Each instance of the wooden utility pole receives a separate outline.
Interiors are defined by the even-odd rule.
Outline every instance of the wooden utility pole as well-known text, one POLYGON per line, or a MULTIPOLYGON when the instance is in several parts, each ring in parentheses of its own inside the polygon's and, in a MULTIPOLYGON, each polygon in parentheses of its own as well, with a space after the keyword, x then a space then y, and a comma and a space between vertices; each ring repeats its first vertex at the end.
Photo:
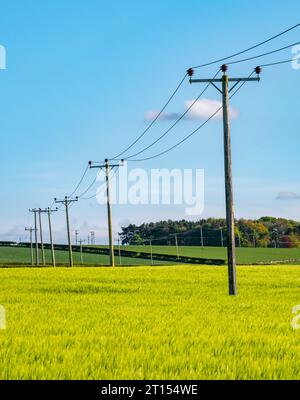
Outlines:
POLYGON ((74 202, 76 202, 78 201, 78 197, 77 197, 74 199, 68 198, 66 195, 64 200, 57 200, 56 198, 54 199, 55 203, 59 203, 64 204, 65 208, 66 215, 67 233, 68 240, 69 256, 69 263, 70 267, 73 267, 73 256, 72 251, 71 236, 70 232, 69 213, 69 205, 74 202))
POLYGON ((234 217, 233 195, 232 176, 231 145, 229 109, 229 93, 240 83, 255 81, 259 81, 260 79, 259 75, 261 71, 261 67, 256 67, 254 71, 258 74, 256 78, 229 78, 227 74, 228 67, 225 64, 220 67, 223 75, 221 79, 216 78, 212 79, 191 79, 194 73, 193 69, 188 69, 188 74, 190 77, 190 83, 208 83, 214 86, 222 95, 223 120, 224 142, 224 159, 225 181, 226 214, 227 230, 227 247, 228 269, 228 273, 229 295, 237 295, 236 274, 235 236, 234 217), (222 85, 222 90, 215 84, 220 82, 222 85), (234 84, 229 90, 229 82, 234 82, 234 84))
POLYGON ((122 265, 121 250, 120 238, 118 238, 118 246, 119 260, 119 265, 122 265))
POLYGON ((37 217, 38 209, 34 208, 35 209, 28 210, 34 214, 34 222, 35 240, 35 261, 36 265, 39 265, 39 252, 38 243, 37 226, 37 217))
POLYGON ((115 265, 114 256, 113 238, 112 227, 112 216, 111 212, 110 195, 109 175, 110 169, 109 164, 107 158, 105 161, 106 185, 107 201, 108 226, 109 236, 110 257, 110 265, 113 266, 115 265))
POLYGON ((92 168, 105 169, 106 189, 107 206, 108 224, 109 248, 110 258, 110 266, 115 267, 114 250, 113 236, 112 225, 112 216, 110 200, 110 172, 113 168, 117 168, 120 167, 120 164, 110 165, 108 159, 105 159, 105 163, 103 164, 99 163, 98 165, 90 161, 89 164, 91 169, 92 168))
POLYGON ((33 267, 34 263, 33 247, 33 239, 32 234, 35 229, 31 227, 29 228, 25 228, 25 231, 29 231, 30 233, 30 241, 31 257, 31 264, 33 267))
POLYGON ((52 264, 54 268, 56 264, 55 257, 54 248, 52 230, 51 217, 51 213, 54 212, 58 211, 58 208, 54 209, 50 209, 49 207, 45 209, 39 209, 39 213, 46 213, 48 217, 49 236, 50 240, 51 252, 51 254, 52 264))
POLYGON ((53 237, 52 232, 51 215, 52 212, 58 211, 58 209, 52 210, 49 207, 47 210, 48 217, 49 231, 49 232, 51 248, 52 262, 53 267, 57 266, 56 265, 55 255, 54 248, 53 237))
POLYGON ((151 264, 153 267, 153 252, 152 245, 152 241, 153 240, 149 239, 150 250, 151 264))
POLYGON ((177 235, 175 232, 175 239, 176 251, 176 255, 178 261, 179 258, 179 253, 178 242, 177 235))
POLYGON ((41 248, 42 258, 42 262, 44 266, 45 264, 45 255, 44 248, 43 237, 42 226, 42 222, 41 218, 42 210, 39 208, 38 212, 39 218, 40 237, 41 248))
POLYGON ((76 247, 78 244, 78 237, 79 231, 77 230, 75 230, 75 241, 76 247))
POLYGON ((79 240, 80 248, 80 255, 81 265, 83 265, 83 258, 82 243, 83 243, 86 241, 81 239, 79 240))

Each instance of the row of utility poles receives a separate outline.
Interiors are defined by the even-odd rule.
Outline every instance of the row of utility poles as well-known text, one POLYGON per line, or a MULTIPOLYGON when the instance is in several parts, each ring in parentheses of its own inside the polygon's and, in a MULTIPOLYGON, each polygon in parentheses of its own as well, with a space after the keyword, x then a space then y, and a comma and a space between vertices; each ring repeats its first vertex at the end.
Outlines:
MULTIPOLYGON (((42 223, 41 216, 44 212, 48 214, 49 229, 51 246, 52 261, 52 265, 55 266, 55 257, 53 239, 52 235, 51 216, 52 212, 58 211, 58 208, 54 209, 46 208, 48 209, 33 208, 35 209, 28 210, 34 214, 34 228, 25 228, 25 230, 30 232, 31 260, 32 264, 34 264, 33 249, 33 231, 35 234, 35 264, 39 266, 39 252, 37 219, 39 219, 40 240, 42 257, 42 264, 46 265, 42 228, 42 223)), ((91 169, 92 168, 105 169, 106 181, 107 211, 108 219, 109 245, 110 265, 115 267, 114 249, 112 225, 112 217, 110 199, 110 189, 109 185, 110 181, 110 171, 114 168, 118 168, 120 164, 110 165, 108 159, 106 159, 104 164, 88 162, 91 169)), ((63 205, 65 209, 68 245, 69 261, 69 266, 73 267, 74 263, 73 258, 70 228, 69 209, 71 204, 78 201, 78 197, 72 198, 65 195, 65 198, 60 200, 56 198, 54 199, 54 203, 63 205)), ((80 244, 80 253, 81 263, 83 263, 82 245, 85 241, 80 239, 78 240, 79 231, 75 229, 75 235, 76 245, 80 244)), ((95 244, 95 232, 91 231, 88 237, 88 244, 95 244)), ((120 244, 119 246, 119 258, 121 255, 120 244)))
POLYGON ((40 239, 42 259, 42 264, 45 265, 46 263, 45 258, 45 254, 43 238, 42 221, 42 214, 45 213, 48 215, 49 234, 50 238, 51 253, 52 261, 52 265, 55 267, 56 264, 55 257, 53 238, 52 231, 51 214, 57 211, 57 209, 52 209, 48 208, 44 209, 39 208, 39 209, 36 208, 28 210, 34 214, 34 228, 30 227, 25 229, 25 231, 29 231, 30 233, 31 262, 33 266, 34 263, 33 246, 33 231, 35 235, 35 264, 38 265, 40 264, 39 259, 39 253, 38 234, 37 219, 39 219, 39 223, 40 239))
MULTIPOLYGON (((231 145, 229 106, 230 94, 239 84, 243 84, 247 82, 258 82, 260 78, 261 67, 254 68, 257 76, 253 78, 251 76, 247 78, 236 78, 228 77, 227 72, 228 68, 225 64, 220 67, 223 74, 222 78, 204 79, 193 79, 194 71, 191 67, 187 72, 190 78, 190 83, 205 83, 213 86, 222 94, 222 103, 223 117, 224 164, 225 186, 227 241, 228 279, 229 295, 237 295, 236 272, 235 230, 234 216, 232 170, 231 145), (234 83, 230 89, 229 83, 234 83), (221 89, 216 85, 221 84, 221 89)), ((109 185, 110 177, 110 171, 114 168, 118 168, 121 164, 110 165, 108 159, 105 159, 105 163, 97 162, 89 162, 90 168, 105 169, 108 224, 110 265, 115 266, 112 226, 112 218, 110 200, 110 189, 109 185)), ((71 243, 68 208, 72 202, 78 201, 78 198, 73 199, 67 197, 63 200, 55 199, 55 203, 60 203, 65 206, 68 238, 69 256, 70 266, 73 266, 72 248, 71 243)), ((35 220, 35 227, 34 229, 36 241, 36 262, 38 262, 37 227, 37 212, 40 218, 41 213, 37 209, 33 209, 35 220)), ((42 238, 42 234, 40 231, 43 263, 45 262, 42 238)), ((179 258, 177 235, 175 235, 176 246, 177 250, 177 257, 179 258)), ((152 244, 150 239, 149 241, 151 252, 151 262, 152 260, 152 244)), ((203 233, 201 228, 201 242, 203 246, 203 233)), ((221 229, 221 242, 223 247, 223 233, 221 229)), ((120 255, 120 243, 119 245, 119 257, 120 255)))
MULTIPOLYGON (((35 209, 28 210, 34 214, 34 223, 35 227, 25 227, 25 231, 29 231, 30 235, 31 263, 31 265, 40 265, 39 255, 38 230, 40 233, 40 246, 42 257, 42 265, 46 265, 45 256, 44 242, 43 238, 42 219, 41 217, 43 213, 47 214, 48 216, 49 233, 50 241, 52 264, 55 268, 56 263, 52 230, 51 213, 58 211, 58 208, 54 209, 47 208, 45 209, 35 209), (33 233, 35 233, 35 262, 34 259, 33 233), (37 227, 37 219, 39 222, 39 230, 37 227)), ((77 201, 77 199, 70 199, 66 198, 63 200, 59 200, 55 199, 55 203, 64 203, 66 210, 67 230, 68 236, 68 240, 69 256, 70 266, 73 266, 73 261, 71 241, 70 227, 69 218, 69 207, 68 207, 71 202, 77 201)), ((78 240, 79 231, 75 229, 76 245, 80 245, 80 254, 81 264, 83 264, 83 257, 82 244, 86 241, 82 239, 78 240)), ((95 242, 95 232, 93 231, 91 232, 92 240, 92 244, 96 243, 95 242)))
MULTIPOLYGON (((88 245, 95 245, 96 241, 95 243, 95 231, 91 231, 88 235, 87 237, 87 241, 88 245)), ((80 242, 80 240, 78 240, 79 234, 79 230, 75 230, 75 243, 77 246, 80 242)))

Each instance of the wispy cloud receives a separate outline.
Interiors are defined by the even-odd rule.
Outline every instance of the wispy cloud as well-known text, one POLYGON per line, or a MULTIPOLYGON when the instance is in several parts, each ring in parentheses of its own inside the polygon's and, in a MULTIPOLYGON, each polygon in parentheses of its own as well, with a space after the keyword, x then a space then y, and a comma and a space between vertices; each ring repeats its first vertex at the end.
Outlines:
MULTIPOLYGON (((213 100, 204 98, 195 102, 195 100, 188 100, 184 102, 184 111, 181 113, 171 112, 173 113, 163 113, 159 116, 159 120, 175 120, 181 116, 183 112, 188 110, 190 106, 191 108, 187 113, 184 118, 186 120, 203 120, 209 118, 222 106, 221 102, 217 100, 213 100)), ((145 116, 145 120, 150 121, 154 120, 158 116, 159 112, 151 110, 146 112, 145 116)), ((237 118, 239 114, 235 108, 230 108, 230 114, 231 118, 237 118)), ((212 118, 217 119, 222 119, 222 109, 212 118)))
MULTIPOLYGON (((180 114, 178 113, 163 113, 159 116, 159 120, 174 120, 178 118, 180 114)), ((159 111, 149 110, 151 111, 147 111, 144 117, 145 120, 147 121, 151 121, 155 119, 159 115, 159 111)))
POLYGON ((278 200, 295 200, 300 199, 300 195, 295 194, 297 193, 284 191, 283 192, 279 192, 276 198, 278 200))

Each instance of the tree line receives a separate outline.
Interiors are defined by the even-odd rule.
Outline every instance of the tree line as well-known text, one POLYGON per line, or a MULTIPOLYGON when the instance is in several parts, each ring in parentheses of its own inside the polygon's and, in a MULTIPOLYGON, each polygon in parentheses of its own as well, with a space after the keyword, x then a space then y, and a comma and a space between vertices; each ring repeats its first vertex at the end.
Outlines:
MULTIPOLYGON (((154 245, 175 245, 176 243, 181 246, 226 246, 226 219, 209 218, 196 221, 190 221, 184 220, 174 221, 170 220, 164 221, 145 223, 138 226, 133 224, 121 228, 120 238, 123 245, 144 245, 150 242, 154 245)), ((276 247, 289 248, 300 247, 300 222, 295 221, 282 218, 268 217, 263 217, 256 220, 242 219, 236 220, 235 230, 236 236, 236 245, 242 247, 276 247)))

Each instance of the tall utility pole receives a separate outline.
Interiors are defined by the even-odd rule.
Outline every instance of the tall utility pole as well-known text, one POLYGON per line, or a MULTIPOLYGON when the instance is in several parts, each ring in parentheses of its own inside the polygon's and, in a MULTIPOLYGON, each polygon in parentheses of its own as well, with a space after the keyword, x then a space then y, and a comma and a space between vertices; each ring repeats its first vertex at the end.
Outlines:
POLYGON ((39 217, 39 221, 40 237, 41 248, 42 258, 42 262, 44 266, 45 264, 45 255, 44 248, 43 237, 42 226, 42 222, 41 217, 42 211, 39 207, 38 213, 39 217))
POLYGON ((119 265, 122 265, 121 250, 120 238, 118 238, 118 247, 119 261, 119 265))
POLYGON ((77 230, 75 230, 75 241, 76 247, 78 244, 78 237, 79 231, 77 230))
POLYGON ((109 246, 110 258, 110 266, 115 266, 114 253, 113 233, 112 230, 112 217, 110 199, 110 171, 114 168, 119 168, 121 164, 110 165, 108 159, 105 159, 105 163, 103 164, 99 163, 98 165, 93 165, 94 163, 90 161, 89 164, 91 169, 92 168, 105 169, 106 185, 107 209, 108 221, 109 246))
POLYGON ((31 227, 30 228, 26 228, 25 226, 25 231, 29 231, 30 233, 30 241, 31 257, 31 265, 34 265, 34 261, 33 248, 33 239, 32 234, 35 229, 31 227))
POLYGON ((51 251, 52 264, 54 268, 56 265, 55 255, 54 248, 52 230, 51 217, 51 213, 54 212, 58 211, 58 208, 54 209, 50 209, 48 206, 48 208, 41 210, 40 208, 40 213, 46 213, 48 217, 49 235, 50 239, 51 251))
POLYGON ((80 250, 80 256, 81 264, 83 264, 83 258, 82 243, 83 243, 86 241, 81 239, 79 240, 80 250))
POLYGON ((175 232, 175 239, 176 253, 176 257, 178 261, 179 258, 179 253, 178 242, 177 235, 175 232))
POLYGON ((221 79, 213 78, 215 79, 191 79, 194 73, 193 69, 188 69, 188 74, 190 77, 190 83, 208 83, 213 85, 222 95, 223 120, 224 132, 224 159, 225 181, 226 214, 227 230, 227 246, 228 268, 229 295, 237 295, 236 274, 235 236, 234 217, 233 195, 232 176, 231 147, 230 129, 229 106, 229 93, 240 83, 255 81, 259 81, 260 79, 259 75, 261 71, 261 67, 256 67, 255 71, 258 77, 254 78, 249 77, 247 78, 229 78, 227 74, 228 66, 224 64, 220 67, 223 74, 221 79), (222 85, 222 90, 215 84, 220 82, 222 85), (234 82, 233 86, 229 89, 229 82, 234 82))
POLYGON ((152 241, 153 240, 149 239, 150 252, 151 262, 152 267, 153 265, 153 252, 152 245, 152 241))
POLYGON ((55 254, 54 250, 54 246, 52 232, 51 215, 52 212, 54 212, 58 211, 58 208, 51 210, 48 206, 47 210, 48 218, 49 229, 49 233, 51 246, 52 264, 54 268, 56 265, 55 254))
POLYGON ((68 198, 66 195, 64 200, 57 200, 56 198, 54 199, 55 203, 59 203, 64 204, 66 213, 67 234, 68 238, 69 258, 69 263, 70 267, 73 267, 73 258, 72 251, 71 236, 70 232, 69 213, 69 205, 74 202, 76 202, 78 201, 78 197, 77 197, 74 199, 68 198))
POLYGON ((35 261, 36 265, 39 265, 39 254, 38 249, 39 251, 38 244, 37 227, 37 217, 38 209, 34 208, 35 209, 28 210, 34 214, 34 222, 35 240, 35 261))

